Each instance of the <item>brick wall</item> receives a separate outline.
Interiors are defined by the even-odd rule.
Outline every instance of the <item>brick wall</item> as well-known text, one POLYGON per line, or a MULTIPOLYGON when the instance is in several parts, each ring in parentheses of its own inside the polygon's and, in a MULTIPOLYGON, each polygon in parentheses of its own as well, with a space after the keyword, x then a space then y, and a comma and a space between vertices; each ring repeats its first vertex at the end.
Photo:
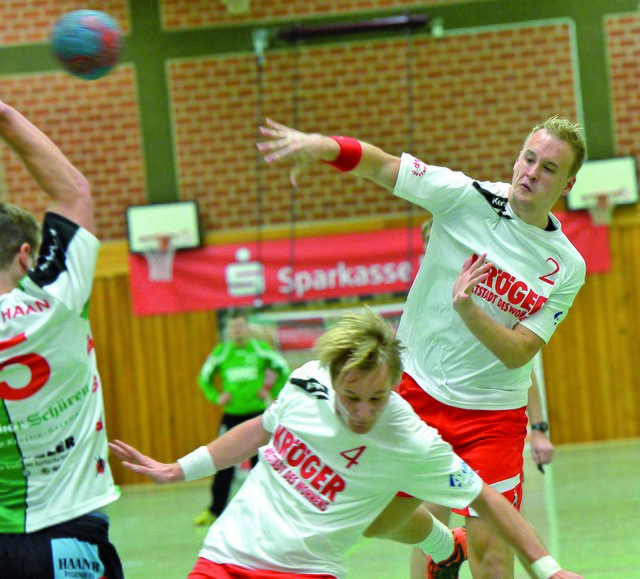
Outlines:
POLYGON ((640 16, 635 14, 606 18, 606 25, 610 66, 611 91, 612 95, 616 144, 616 153, 621 156, 628 155, 635 156, 640 166, 640 16))
MULTIPOLYGON (((97 233, 102 240, 121 239, 126 236, 124 211, 127 205, 145 203, 144 168, 141 151, 141 139, 133 67, 123 65, 97 83, 78 80, 63 72, 15 77, 0 78, 0 94, 2 99, 14 106, 33 121, 55 141, 76 166, 85 174, 91 183, 95 200, 97 233)), ((47 199, 9 148, 2 146, 1 151, 8 191, 7 201, 33 211, 39 218, 43 213, 47 199)))
MULTIPOLYGON (((264 74, 263 113, 287 124, 297 118, 300 129, 357 135, 397 154, 408 148, 427 161, 460 169, 480 179, 510 179, 512 162, 529 127, 555 112, 577 119, 579 109, 574 87, 578 73, 573 64, 570 25, 552 21, 536 25, 467 32, 435 39, 364 41, 267 52, 264 74), (408 121, 408 65, 413 76, 412 127, 408 121)), ((406 205, 376 187, 336 173, 326 166, 313 166, 303 178, 293 201, 285 165, 257 166, 255 153, 257 91, 255 58, 249 53, 176 60, 167 64, 179 197, 200 201, 205 232, 287 223, 293 216, 299 221, 394 215, 406 211, 406 205), (262 216, 258 216, 258 177, 262 178, 262 216)), ((139 107, 134 66, 125 63, 97 83, 80 81, 61 72, 0 77, 0 97, 21 109, 43 127, 90 178, 95 189, 99 234, 104 239, 125 239, 124 207, 146 200, 139 107)), ((639 155, 640 127, 638 104, 640 17, 635 14, 606 18, 617 153, 639 155)), ((90 1, 82 4, 69 0, 10 0, 0 3, 0 43, 46 42, 51 22, 64 12, 82 7, 108 11, 129 29, 127 0, 90 1)), ((272 19, 408 6, 447 3, 440 1, 427 2, 355 1, 344 3, 321 1, 252 0, 251 14, 240 19, 272 19)), ((221 0, 163 0, 161 7, 166 27, 184 28, 229 23, 229 16, 221 0)), ((42 213, 44 200, 9 151, 3 147, 10 200, 42 213)), ((151 51, 135 63, 142 68, 151 51)), ((165 85, 153 88, 161 95, 165 85)))
MULTIPOLYGON (((315 47, 294 51, 268 53, 265 63, 263 113, 282 123, 292 123, 295 109, 301 130, 315 130, 331 134, 352 134, 399 155, 413 141, 412 152, 432 163, 448 165, 482 179, 510 179, 512 164, 529 129, 540 120, 557 113, 576 118, 576 110, 569 28, 561 23, 543 26, 459 35, 439 39, 395 40, 315 47), (408 124, 408 66, 413 73, 413 129, 408 124), (296 81, 299 97, 295 103, 296 81)), ((170 69, 181 196, 200 200, 206 231, 254 226, 257 218, 257 171, 255 150, 257 89, 254 57, 238 56, 174 62, 170 69)), ((264 224, 288 223, 292 210, 303 221, 381 216, 405 211, 406 204, 373 185, 342 175, 323 165, 312 166, 303 178, 292 207, 287 165, 262 166, 264 224)))
MULTIPOLYGON (((250 0, 249 11, 245 14, 232 14, 227 8, 224 0, 162 0, 163 26, 167 29, 186 29, 234 23, 243 23, 260 20, 299 18, 314 16, 322 16, 351 13, 351 12, 418 7, 425 7, 431 5, 442 5, 460 2, 460 0, 313 0, 250 0)), ((467 2, 480 2, 485 0, 467 0, 467 2)))

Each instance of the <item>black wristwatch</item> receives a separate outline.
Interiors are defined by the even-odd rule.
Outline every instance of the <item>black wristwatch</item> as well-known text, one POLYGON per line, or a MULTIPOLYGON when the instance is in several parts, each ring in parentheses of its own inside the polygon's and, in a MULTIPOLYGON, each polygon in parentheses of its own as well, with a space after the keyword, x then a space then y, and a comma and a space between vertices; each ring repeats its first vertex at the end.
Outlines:
POLYGON ((543 421, 541 422, 535 423, 530 426, 531 430, 534 431, 539 431, 543 433, 544 433, 548 432, 549 428, 549 426, 547 422, 543 421))

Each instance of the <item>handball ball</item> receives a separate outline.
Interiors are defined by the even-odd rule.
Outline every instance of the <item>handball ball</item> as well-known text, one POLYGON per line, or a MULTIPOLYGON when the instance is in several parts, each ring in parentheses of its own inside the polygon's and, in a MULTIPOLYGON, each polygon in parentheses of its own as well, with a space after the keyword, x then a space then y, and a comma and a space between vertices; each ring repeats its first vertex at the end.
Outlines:
POLYGON ((78 10, 64 14, 52 29, 51 40, 54 54, 68 72, 83 79, 93 80, 106 76, 118 61, 121 48, 121 32, 116 21, 108 15, 100 11, 88 10, 78 10))

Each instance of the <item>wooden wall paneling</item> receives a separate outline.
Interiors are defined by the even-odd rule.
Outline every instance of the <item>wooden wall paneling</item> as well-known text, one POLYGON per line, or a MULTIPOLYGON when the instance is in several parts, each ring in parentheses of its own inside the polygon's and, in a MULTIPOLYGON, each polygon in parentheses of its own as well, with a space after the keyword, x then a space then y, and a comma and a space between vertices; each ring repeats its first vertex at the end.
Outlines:
POLYGON ((635 255, 640 244, 640 227, 636 226, 610 229, 612 268, 609 273, 589 276, 569 315, 559 328, 543 355, 549 408, 555 442, 580 442, 635 437, 640 436, 638 413, 640 406, 640 381, 638 375, 636 350, 640 344, 640 332, 636 321, 640 313, 640 301, 634 289, 640 281, 640 265, 635 255))
MULTIPOLYGON (((198 312, 163 316, 135 317, 131 309, 128 276, 123 273, 113 273, 110 269, 110 274, 95 280, 90 313, 103 388, 108 435, 110 439, 119 438, 162 461, 172 461, 201 444, 216 437, 221 412, 206 401, 197 385, 197 373, 217 338, 214 312, 198 312)), ((140 477, 124 469, 112 459, 114 475, 119 484, 142 482, 140 477)))

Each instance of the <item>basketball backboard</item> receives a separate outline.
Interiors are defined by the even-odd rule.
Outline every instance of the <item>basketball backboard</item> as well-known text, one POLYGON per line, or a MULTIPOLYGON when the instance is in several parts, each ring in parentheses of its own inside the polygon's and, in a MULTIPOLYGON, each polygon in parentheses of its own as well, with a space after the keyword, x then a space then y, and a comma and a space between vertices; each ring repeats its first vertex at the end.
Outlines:
POLYGON ((146 253, 160 248, 169 240, 173 249, 180 250, 200 247, 202 243, 198 207, 196 201, 173 202, 135 206, 129 206, 126 210, 129 248, 131 253, 146 253))
POLYGON ((576 183, 567 198, 567 205, 570 210, 590 209, 598 205, 599 200, 606 196, 612 205, 638 204, 638 188, 635 157, 622 157, 601 160, 586 161, 578 173, 576 183))

